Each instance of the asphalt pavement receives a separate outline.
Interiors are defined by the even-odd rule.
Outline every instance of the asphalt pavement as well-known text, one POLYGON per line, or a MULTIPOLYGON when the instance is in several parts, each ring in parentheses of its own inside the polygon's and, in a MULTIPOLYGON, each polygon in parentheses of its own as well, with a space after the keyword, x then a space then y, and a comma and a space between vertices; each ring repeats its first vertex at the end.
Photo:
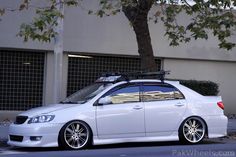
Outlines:
POLYGON ((227 130, 228 128, 228 133, 236 133, 236 119, 229 119, 228 123, 228 127, 227 130))
POLYGON ((176 156, 183 157, 187 156, 196 157, 226 157, 224 156, 231 157, 236 157, 236 141, 234 140, 225 141, 224 139, 219 142, 215 141, 205 141, 204 143, 196 145, 184 145, 177 142, 173 142, 139 143, 133 143, 114 145, 97 146, 93 148, 84 150, 74 151, 62 151, 57 148, 49 148, 51 149, 45 148, 11 148, 13 149, 3 151, 0 156, 23 157, 32 157, 30 156, 39 157, 45 156, 60 157, 159 157, 157 156, 165 157, 176 156))

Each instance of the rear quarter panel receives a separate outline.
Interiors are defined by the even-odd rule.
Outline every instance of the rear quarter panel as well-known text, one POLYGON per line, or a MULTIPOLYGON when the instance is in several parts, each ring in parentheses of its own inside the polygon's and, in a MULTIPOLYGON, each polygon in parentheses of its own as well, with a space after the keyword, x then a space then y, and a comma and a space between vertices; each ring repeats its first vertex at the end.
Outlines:
POLYGON ((224 112, 219 106, 218 108, 217 102, 223 101, 222 100, 220 96, 209 96, 195 95, 192 93, 190 94, 186 94, 186 98, 188 105, 187 111, 185 115, 185 117, 197 116, 202 118, 206 123, 208 130, 208 134, 207 134, 209 138, 223 137, 223 136, 227 135, 227 128, 228 120, 226 116, 225 117, 224 112))
POLYGON ((203 96, 199 98, 195 100, 194 101, 193 99, 191 104, 192 104, 195 111, 196 112, 200 115, 216 116, 217 115, 224 115, 224 110, 221 109, 217 104, 217 102, 221 102, 222 101, 221 96, 203 96))

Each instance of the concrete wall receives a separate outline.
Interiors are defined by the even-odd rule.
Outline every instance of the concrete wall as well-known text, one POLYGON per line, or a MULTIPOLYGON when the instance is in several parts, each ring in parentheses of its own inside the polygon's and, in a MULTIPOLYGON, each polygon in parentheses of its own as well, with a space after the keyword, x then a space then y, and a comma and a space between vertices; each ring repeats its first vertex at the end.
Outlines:
MULTIPOLYGON (((87 0, 82 2, 83 7, 71 8, 66 8, 65 13, 64 48, 65 51, 82 52, 98 53, 121 54, 138 55, 135 35, 126 18, 123 13, 121 13, 115 16, 100 18, 94 15, 88 15, 86 10, 91 9, 96 10, 99 1, 87 0)), ((229 52, 223 50, 219 50, 217 44, 217 40, 210 36, 208 41, 203 40, 193 41, 187 44, 182 44, 178 47, 169 47, 169 42, 166 37, 163 37, 165 30, 161 22, 155 24, 150 20, 150 29, 155 56, 171 58, 187 58, 198 59, 213 60, 236 61, 236 49, 229 52)), ((53 43, 49 44, 44 44, 37 42, 32 42, 24 43, 22 38, 16 37, 21 23, 31 21, 33 15, 33 8, 27 11, 17 12, 7 12, 7 14, 3 16, 0 25, 1 34, 0 37, 0 47, 7 47, 52 50, 53 48, 53 43)), ((17 7, 18 0, 14 0, 8 1, 4 0, 0 0, 0 7, 9 7, 13 8, 17 7)), ((178 18, 180 24, 188 22, 186 15, 182 15, 178 18)), ((40 4, 34 4, 37 6, 41 4, 44 0, 39 1, 33 0, 34 2, 40 4)), ((150 11, 150 17, 152 12, 156 10, 154 7, 151 13, 150 11)), ((235 35, 232 40, 236 41, 235 35)))
MULTIPOLYGON (((54 59, 53 52, 50 52, 46 53, 45 73, 44 86, 43 104, 44 105, 52 104, 53 102, 53 96, 54 82, 53 84, 54 78, 54 59)), ((67 95, 67 85, 68 61, 68 56, 66 52, 63 56, 63 61, 62 66, 63 70, 62 71, 63 74, 62 83, 60 94, 61 101, 65 99, 67 95)))
POLYGON ((236 113, 236 82, 235 84, 236 78, 235 68, 236 66, 236 62, 220 62, 195 60, 169 59, 164 59, 164 68, 167 70, 171 70, 171 74, 167 77, 169 78, 184 79, 207 80, 213 81, 219 84, 220 93, 218 94, 223 97, 222 98, 225 105, 225 113, 228 114, 236 113))
POLYGON ((0 109, 0 123, 4 122, 8 122, 6 123, 14 121, 16 116, 17 115, 21 113, 23 111, 1 111, 0 109))

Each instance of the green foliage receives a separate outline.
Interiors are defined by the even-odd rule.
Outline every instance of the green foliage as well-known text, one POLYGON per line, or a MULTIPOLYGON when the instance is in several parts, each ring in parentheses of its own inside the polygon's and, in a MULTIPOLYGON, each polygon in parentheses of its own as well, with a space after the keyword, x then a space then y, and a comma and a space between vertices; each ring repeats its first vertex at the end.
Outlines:
POLYGON ((32 23, 28 24, 22 24, 20 28, 20 32, 17 34, 21 37, 24 37, 24 41, 28 41, 29 39, 41 41, 46 42, 50 42, 51 39, 55 37, 56 33, 54 30, 54 26, 58 25, 57 24, 57 18, 61 18, 64 16, 55 8, 50 8, 48 9, 37 9, 36 12, 38 16, 39 17, 35 17, 32 23))
POLYGON ((181 84, 201 94, 205 96, 217 96, 217 95, 219 92, 219 88, 218 84, 215 83, 211 81, 205 81, 189 80, 180 80, 180 84, 181 84))
MULTIPOLYGON (((20 27, 20 31, 17 35, 23 38, 25 42, 29 40, 29 39, 36 40, 43 42, 50 42, 57 34, 54 27, 58 25, 57 20, 59 18, 64 18, 64 16, 58 9, 62 3, 67 6, 78 6, 80 1, 81 0, 62 0, 58 2, 59 1, 53 0, 49 0, 49 4, 48 5, 44 7, 40 7, 35 9, 36 17, 34 17, 32 22, 28 24, 23 23, 20 27)), ((28 9, 31 0, 24 0, 20 6, 19 9, 20 11, 26 9, 24 10, 28 9)))
MULTIPOLYGON (((177 46, 181 43, 186 43, 193 40, 202 39, 208 40, 209 33, 214 35, 218 39, 219 43, 218 46, 223 49, 230 50, 236 46, 235 42, 232 42, 230 37, 233 35, 236 28, 236 14, 233 7, 236 7, 236 0, 207 0, 209 1, 201 0, 192 0, 193 4, 189 4, 187 0, 181 0, 181 5, 176 3, 174 0, 138 0, 140 1, 132 0, 99 0, 99 5, 97 9, 93 10, 88 10, 88 14, 96 15, 100 17, 115 15, 122 11, 134 19, 141 14, 136 14, 143 12, 148 13, 151 7, 155 5, 158 6, 154 14, 146 19, 152 20, 156 23, 162 21, 166 29, 165 36, 167 36, 170 41, 170 46, 177 46), (181 17, 183 12, 186 14, 190 20, 188 24, 179 23, 177 16, 181 17)), ((43 8, 36 8, 36 16, 30 24, 22 24, 19 35, 26 41, 30 38, 34 40, 48 42, 56 35, 52 27, 57 26, 56 19, 63 17, 56 9, 60 4, 55 0, 48 0, 48 5, 43 8)), ((67 6, 76 6, 80 7, 82 0, 61 0, 60 2, 67 6)), ((23 0, 16 10, 27 10, 30 6, 32 0, 23 0)), ((0 8, 0 17, 6 12, 6 8, 0 8)), ((132 26, 133 21, 129 20, 132 26)))
POLYGON ((165 36, 167 36, 170 41, 170 46, 177 46, 181 43, 186 43, 194 39, 203 39, 207 40, 210 33, 217 37, 219 42, 218 46, 223 49, 230 50, 236 46, 229 38, 233 35, 236 28, 236 14, 233 8, 236 6, 236 1, 234 0, 232 4, 230 0, 211 0, 207 1, 201 0, 193 0, 194 4, 189 4, 187 0, 181 0, 182 3, 177 5, 175 0, 170 0, 142 0, 138 1, 130 0, 119 0, 115 1, 107 0, 100 0, 100 7, 96 13, 99 17, 103 17, 105 15, 110 16, 112 11, 114 11, 114 16, 117 12, 113 10, 120 9, 125 10, 124 8, 129 8, 129 16, 139 16, 136 12, 141 12, 150 11, 144 9, 146 4, 149 4, 159 6, 160 10, 157 10, 153 17, 150 17, 147 19, 152 20, 156 23, 160 20, 163 22, 166 29, 165 36), (185 13, 189 18, 190 22, 184 25, 179 23, 177 16, 181 16, 182 13, 185 13))
MULTIPOLYGON (((95 10, 95 15, 96 15, 102 18, 102 17, 106 16, 115 15, 121 11, 121 1, 119 0, 115 1, 109 0, 100 0, 99 3, 99 8, 98 8, 96 12, 95 10)), ((91 13, 90 11, 89 13, 91 13)))
POLYGON ((67 0, 63 2, 68 6, 78 6, 79 4, 79 2, 75 0, 67 0))
MULTIPOLYGON (((230 50, 236 46, 230 39, 234 32, 236 27, 236 23, 235 12, 231 5, 230 0, 211 0, 207 1, 199 0, 193 0, 194 5, 190 5, 186 0, 182 0, 182 5, 168 5, 164 12, 164 14, 161 18, 166 28, 166 32, 165 34, 170 40, 170 45, 175 46, 179 45, 179 43, 184 42, 188 42, 192 39, 208 39, 209 32, 210 33, 217 37, 219 42, 219 48, 230 50), (189 17, 190 23, 186 25, 182 25, 178 23, 177 16, 184 11, 189 17)), ((160 1, 161 5, 165 2, 160 1)))

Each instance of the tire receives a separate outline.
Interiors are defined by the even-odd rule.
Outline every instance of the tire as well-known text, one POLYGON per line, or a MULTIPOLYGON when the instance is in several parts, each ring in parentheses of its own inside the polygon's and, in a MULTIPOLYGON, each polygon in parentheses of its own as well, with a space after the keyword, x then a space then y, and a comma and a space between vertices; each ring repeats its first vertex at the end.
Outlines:
POLYGON ((179 138, 181 142, 189 144, 196 144, 202 142, 206 134, 207 128, 206 124, 205 123, 201 118, 197 117, 189 117, 182 123, 179 129, 179 138))
POLYGON ((58 142, 60 148, 65 149, 69 149, 76 150, 83 149, 87 147, 91 144, 92 133, 90 127, 84 122, 78 120, 74 120, 67 123, 63 126, 59 133, 58 142))

